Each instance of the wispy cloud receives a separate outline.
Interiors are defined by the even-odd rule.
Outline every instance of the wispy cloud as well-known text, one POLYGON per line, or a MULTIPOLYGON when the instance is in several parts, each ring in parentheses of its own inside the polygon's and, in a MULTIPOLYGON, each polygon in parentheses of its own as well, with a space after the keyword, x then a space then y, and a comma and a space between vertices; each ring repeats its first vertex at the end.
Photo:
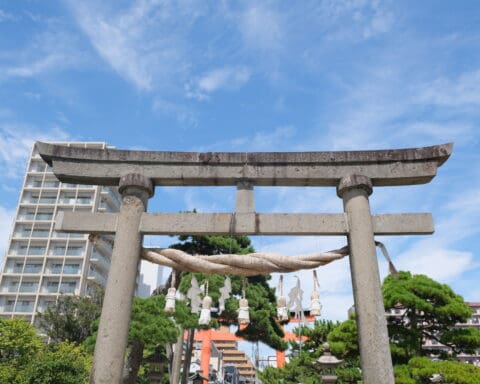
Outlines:
POLYGON ((16 178, 21 177, 24 173, 27 160, 33 144, 36 141, 68 141, 69 135, 60 128, 55 126, 49 129, 44 129, 40 130, 36 127, 15 123, 0 123, 0 173, 9 178, 16 178))
POLYGON ((257 3, 246 8, 240 16, 239 21, 240 30, 247 45, 251 48, 258 49, 264 51, 277 51, 282 49, 282 41, 284 37, 286 23, 280 13, 272 7, 269 7, 264 4, 257 3))
MULTIPOLYGON (((139 1, 134 3, 130 8, 119 11, 110 10, 96 2, 79 2, 71 1, 70 4, 76 19, 81 28, 87 36, 98 54, 121 76, 141 90, 151 90, 158 86, 171 86, 174 78, 180 80, 184 78, 183 72, 187 70, 188 64, 186 57, 187 35, 189 27, 202 12, 202 8, 182 2, 139 1)), ((178 80, 176 86, 181 85, 178 80)))
POLYGON ((436 105, 446 107, 467 107, 472 106, 477 108, 480 104, 480 69, 473 71, 462 73, 456 77, 441 77, 422 85, 422 90, 419 94, 417 99, 419 103, 423 103, 431 105, 436 105))
POLYGON ((236 137, 223 141, 218 141, 207 146, 198 147, 196 150, 201 151, 280 151, 286 148, 292 149, 291 144, 296 134, 296 128, 290 125, 283 126, 278 126, 271 130, 265 130, 259 131, 251 135, 236 137))
POLYGON ((79 51, 76 37, 63 29, 57 24, 47 26, 46 30, 38 34, 25 46, 9 52, 3 52, 3 62, 0 66, 0 79, 5 79, 18 77, 23 78, 34 77, 46 73, 57 73, 63 69, 79 68, 85 63, 86 59, 84 54, 79 51))
POLYGON ((209 94, 222 89, 232 90, 240 88, 249 81, 251 74, 247 67, 240 66, 234 67, 227 67, 215 69, 206 73, 198 79, 194 85, 188 84, 185 86, 188 99, 189 98, 193 98, 199 100, 204 100, 209 98, 209 94))
POLYGON ((0 10, 0 23, 2 22, 6 22, 13 21, 17 20, 17 17, 11 13, 8 12, 1 9, 0 10))

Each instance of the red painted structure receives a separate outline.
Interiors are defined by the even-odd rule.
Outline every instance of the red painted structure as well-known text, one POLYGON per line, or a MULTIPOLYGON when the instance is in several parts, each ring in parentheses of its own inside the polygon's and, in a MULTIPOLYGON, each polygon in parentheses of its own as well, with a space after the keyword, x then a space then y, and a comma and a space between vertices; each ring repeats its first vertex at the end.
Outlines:
MULTIPOLYGON (((211 352, 211 342, 220 341, 245 341, 243 338, 237 337, 233 332, 209 329, 207 330, 199 330, 195 332, 194 341, 202 341, 201 354, 201 370, 203 376, 208 377, 211 352)), ((282 368, 285 364, 286 355, 284 351, 276 351, 277 367, 282 368)), ((298 340, 298 336, 291 332, 284 331, 285 335, 284 340, 287 341, 298 340)), ((309 323, 314 321, 316 317, 306 314, 304 319, 309 323)), ((293 317, 290 320, 291 323, 298 323, 300 320, 293 317)), ((302 342, 308 339, 302 335, 302 342)), ((185 339, 187 334, 185 333, 185 339)))

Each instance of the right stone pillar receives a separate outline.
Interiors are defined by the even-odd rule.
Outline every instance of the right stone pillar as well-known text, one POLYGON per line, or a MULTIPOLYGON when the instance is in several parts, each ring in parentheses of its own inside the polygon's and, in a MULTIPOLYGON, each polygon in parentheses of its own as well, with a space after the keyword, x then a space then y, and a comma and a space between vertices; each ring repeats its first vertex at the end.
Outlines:
POLYGON ((358 330, 363 382, 367 384, 394 384, 394 379, 385 312, 375 246, 373 226, 368 196, 372 193, 372 186, 371 181, 368 177, 360 175, 351 175, 341 179, 337 189, 338 196, 342 198, 347 221, 348 235, 348 242, 350 250, 350 262, 357 326, 358 330))

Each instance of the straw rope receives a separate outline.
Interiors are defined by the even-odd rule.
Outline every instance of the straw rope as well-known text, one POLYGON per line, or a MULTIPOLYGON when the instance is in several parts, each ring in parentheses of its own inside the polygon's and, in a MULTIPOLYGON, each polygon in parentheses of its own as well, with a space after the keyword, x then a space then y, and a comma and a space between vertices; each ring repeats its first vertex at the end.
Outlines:
POLYGON ((142 253, 142 258, 153 263, 189 272, 201 272, 211 274, 231 274, 249 276, 279 272, 280 273, 286 273, 296 271, 302 269, 313 269, 349 255, 349 250, 347 246, 339 249, 333 250, 327 252, 304 255, 292 256, 287 256, 275 253, 252 253, 244 255, 231 254, 213 255, 197 255, 193 256, 180 250, 168 248, 164 249, 154 248, 143 248, 142 253))

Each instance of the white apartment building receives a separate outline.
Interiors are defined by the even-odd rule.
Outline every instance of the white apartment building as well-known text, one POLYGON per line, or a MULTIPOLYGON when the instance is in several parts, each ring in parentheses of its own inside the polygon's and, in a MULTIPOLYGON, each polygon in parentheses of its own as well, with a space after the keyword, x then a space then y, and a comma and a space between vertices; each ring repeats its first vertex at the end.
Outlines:
MULTIPOLYGON (((63 211, 115 212, 120 208, 120 197, 115 188, 62 183, 57 180, 51 169, 32 148, 20 196, 12 231, 8 244, 0 280, 0 316, 5 317, 21 316, 35 325, 37 311, 41 312, 49 305, 55 302, 59 296, 64 294, 87 295, 92 292, 94 283, 105 285, 109 268, 113 242, 113 238, 94 244, 88 240, 88 235, 59 233, 54 230, 54 220, 57 213, 63 211)), ((107 144, 96 142, 70 142, 63 145, 105 149, 107 144)))

